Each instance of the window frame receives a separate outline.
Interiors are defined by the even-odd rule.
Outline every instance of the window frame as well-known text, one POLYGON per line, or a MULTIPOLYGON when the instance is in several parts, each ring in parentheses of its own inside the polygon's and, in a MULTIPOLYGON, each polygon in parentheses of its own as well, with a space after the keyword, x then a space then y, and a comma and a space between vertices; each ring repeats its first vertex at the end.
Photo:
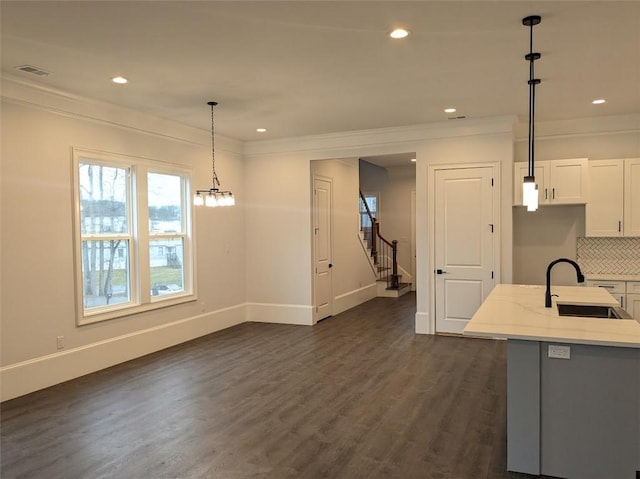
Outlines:
POLYGON ((72 148, 73 189, 74 263, 76 306, 76 322, 79 326, 117 318, 197 300, 195 284, 195 247, 193 207, 190 200, 192 179, 192 170, 185 166, 173 163, 95 150, 72 148), (107 233, 83 235, 81 225, 80 164, 88 164, 126 169, 127 173, 126 200, 128 233, 107 233), (107 241, 111 239, 127 239, 129 243, 128 253, 129 269, 129 300, 125 302, 89 308, 84 307, 84 287, 82 245, 83 241, 107 241), (148 173, 153 173, 177 176, 181 177, 181 194, 182 210, 181 214, 182 232, 172 233, 152 234, 149 230, 148 173), (183 291, 152 297, 151 290, 150 250, 152 240, 159 238, 183 238, 183 291))
MULTIPOLYGON (((378 217, 379 209, 379 194, 376 190, 376 192, 363 192, 362 194, 365 199, 365 203, 368 198, 375 198, 376 202, 376 207, 375 212, 371 211, 373 217, 379 221, 381 219, 378 217)), ((366 210, 361 208, 361 201, 359 201, 359 224, 360 228, 371 228, 373 225, 365 226, 363 224, 363 216, 367 215, 366 210)))

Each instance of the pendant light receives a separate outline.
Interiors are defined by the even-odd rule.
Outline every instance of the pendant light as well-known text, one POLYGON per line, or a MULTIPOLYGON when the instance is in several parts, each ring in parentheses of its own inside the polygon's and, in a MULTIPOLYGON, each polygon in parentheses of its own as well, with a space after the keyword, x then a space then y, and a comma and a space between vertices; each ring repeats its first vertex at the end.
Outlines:
POLYGON ((219 189, 220 183, 215 168, 215 146, 214 123, 214 108, 218 103, 214 101, 210 101, 206 104, 210 105, 211 111, 211 142, 212 164, 212 186, 210 189, 196 190, 193 200, 195 206, 200 206, 204 205, 208 207, 229 206, 235 205, 235 199, 231 191, 223 191, 219 189))
POLYGON ((540 58, 541 54, 537 52, 533 52, 533 27, 541 22, 541 16, 535 15, 524 17, 521 23, 530 28, 530 52, 524 56, 529 63, 529 105, 528 128, 528 173, 523 180, 523 204, 527 207, 527 211, 536 211, 538 207, 538 187, 535 180, 535 151, 534 147, 535 127, 535 89, 536 85, 540 84, 541 80, 535 78, 534 69, 534 62, 540 58))

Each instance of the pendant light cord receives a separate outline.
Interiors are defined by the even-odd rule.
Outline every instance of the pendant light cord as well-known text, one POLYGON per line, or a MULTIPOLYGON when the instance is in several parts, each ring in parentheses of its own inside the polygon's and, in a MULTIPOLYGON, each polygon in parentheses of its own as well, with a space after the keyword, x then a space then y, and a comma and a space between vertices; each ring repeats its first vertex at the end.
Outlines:
POLYGON ((533 163, 534 153, 534 120, 535 116, 534 112, 535 108, 535 87, 533 82, 534 76, 533 40, 533 23, 530 24, 530 49, 529 58, 530 68, 529 89, 529 127, 528 132, 529 136, 528 141, 528 176, 534 176, 534 167, 533 163))
POLYGON ((217 102, 211 101, 207 103, 211 106, 211 141, 212 163, 212 189, 216 189, 220 186, 220 182, 217 176, 215 168, 215 140, 214 129, 215 125, 214 120, 214 108, 217 104, 217 102))
POLYGON ((529 86, 529 116, 528 120, 529 124, 528 133, 528 177, 535 177, 534 173, 535 149, 534 145, 535 131, 535 88, 541 81, 535 78, 535 73, 534 62, 541 57, 540 53, 534 53, 533 48, 533 27, 541 22, 541 16, 536 15, 523 18, 523 24, 530 27, 530 49, 529 54, 525 55, 525 59, 529 61, 530 65, 529 86))

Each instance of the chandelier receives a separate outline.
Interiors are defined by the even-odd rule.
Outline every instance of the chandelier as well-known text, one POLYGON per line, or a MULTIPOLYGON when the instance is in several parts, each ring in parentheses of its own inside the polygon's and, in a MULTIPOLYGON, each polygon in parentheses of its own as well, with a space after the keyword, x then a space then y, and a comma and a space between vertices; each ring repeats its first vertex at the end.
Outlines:
POLYGON ((218 103, 210 100, 207 104, 211 106, 211 143, 212 165, 212 187, 209 189, 197 189, 193 199, 194 205, 199 206, 203 205, 208 207, 229 206, 235 205, 235 199, 231 191, 224 191, 220 189, 220 182, 215 167, 215 146, 214 123, 214 108, 218 103))

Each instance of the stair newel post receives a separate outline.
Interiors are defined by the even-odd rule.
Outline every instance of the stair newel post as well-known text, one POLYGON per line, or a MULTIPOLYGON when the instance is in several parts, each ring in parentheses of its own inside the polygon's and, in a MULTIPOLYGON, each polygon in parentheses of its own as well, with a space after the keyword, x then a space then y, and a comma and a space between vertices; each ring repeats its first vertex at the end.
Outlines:
POLYGON ((397 247, 398 241, 393 239, 392 244, 392 265, 391 288, 398 288, 399 286, 398 268, 397 261, 397 247))

